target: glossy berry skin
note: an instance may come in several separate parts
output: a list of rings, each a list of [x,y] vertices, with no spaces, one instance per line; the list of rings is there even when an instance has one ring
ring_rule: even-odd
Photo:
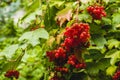
[[[5,77],[11,78],[14,77],[17,79],[19,78],[19,72],[15,70],[10,70],[6,72]]]
[[[66,51],[61,47],[59,47],[59,48],[53,51],[51,51],[47,52],[47,57],[48,57],[50,61],[52,61],[57,65],[63,65],[66,60]]]
[[[104,11],[104,7],[103,6],[93,5],[91,7],[90,5],[87,9],[88,13],[94,18],[92,19],[101,20],[103,16],[104,18],[106,16],[106,12]]]
[[[118,71],[114,74],[113,79],[114,80],[120,80],[120,71]]]
[[[84,63],[80,63],[77,59],[75,55],[70,55],[72,56],[69,56],[67,63],[78,69],[80,69],[78,68],[82,69],[86,67],[86,64]]]
[[[65,31],[64,36],[66,37],[63,43],[62,44],[63,47],[65,47],[66,51],[70,51],[70,49],[78,47],[82,47],[80,46],[83,45],[87,42],[88,42],[88,41],[90,37],[90,33],[89,32],[90,28],[88,24],[84,23],[75,23],[70,27],[65,29],[67,30]]]

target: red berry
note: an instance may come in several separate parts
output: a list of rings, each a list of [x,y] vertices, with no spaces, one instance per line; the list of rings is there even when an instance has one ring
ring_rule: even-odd
[[[12,78],[10,77],[15,77],[17,80],[19,77],[19,72],[15,70],[10,70],[6,72],[5,77]]]
[[[83,44],[87,42],[89,40],[90,36],[89,30],[90,28],[88,24],[84,23],[75,23],[69,28],[67,28],[64,34],[65,36],[66,37],[62,46],[65,47],[66,51],[68,51],[68,52],[72,49],[70,48],[81,47],[81,44]]]
[[[120,78],[120,71],[118,71],[114,74],[113,79],[114,80],[119,80]]]
[[[59,47],[59,48],[53,51],[50,51],[46,53],[48,58],[49,58],[50,61],[52,61],[57,65],[61,65],[65,62],[66,58],[66,54],[65,50],[61,47]]]
[[[91,7],[90,5],[87,9],[88,12],[93,18],[94,19],[98,20],[103,19],[101,18],[106,16],[106,12],[104,11],[104,7],[103,6],[93,5]]]
[[[84,63],[80,63],[77,59],[75,55],[70,55],[72,56],[69,56],[67,63],[71,65],[76,68],[85,68],[86,66],[86,64]]]

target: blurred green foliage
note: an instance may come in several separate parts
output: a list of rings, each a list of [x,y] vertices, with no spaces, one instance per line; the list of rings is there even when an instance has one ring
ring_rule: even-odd
[[[4,74],[7,70],[12,69],[16,69],[21,72],[20,73],[20,78],[17,80],[48,80],[49,76],[51,76],[50,72],[49,67],[54,67],[54,65],[47,60],[46,55],[46,51],[54,48],[60,44],[56,42],[59,38],[56,36],[60,34],[64,31],[66,25],[70,25],[73,23],[74,17],[76,14],[74,13],[76,9],[76,0],[0,0],[0,76],[0,80],[8,80],[10,79],[4,77]],[[85,9],[90,5],[94,3],[95,0],[92,0],[87,4],[81,2],[79,7],[80,11],[84,11],[83,12],[79,12],[78,17],[78,19],[82,22],[89,23],[91,27],[90,28],[91,39],[90,40],[91,45],[90,46],[87,50],[87,54],[83,55],[87,65],[87,69],[81,72],[79,71],[70,75],[71,79],[72,80],[74,75],[78,77],[77,80],[80,78],[79,80],[110,80],[117,68],[116,63],[120,61],[120,36],[119,38],[120,32],[120,19],[119,21],[120,15],[120,1],[118,0],[100,0],[104,2],[101,5],[105,6],[105,10],[108,16],[104,18],[103,17],[101,21],[97,20],[93,21],[91,17],[84,8]],[[66,21],[62,24],[61,28],[57,23],[56,16],[64,15],[65,14],[61,11],[65,9],[66,8],[72,10],[72,14],[73,20]],[[56,39],[54,40],[52,42],[52,39]],[[17,23],[14,21],[17,20]],[[77,75],[79,74],[80,76]]]

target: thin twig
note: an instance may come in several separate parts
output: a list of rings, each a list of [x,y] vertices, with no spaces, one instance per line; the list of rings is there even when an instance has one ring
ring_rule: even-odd
[[[77,7],[76,11],[76,15],[75,19],[76,17],[76,22],[80,21],[79,20],[78,18],[79,12],[80,0],[77,0]]]

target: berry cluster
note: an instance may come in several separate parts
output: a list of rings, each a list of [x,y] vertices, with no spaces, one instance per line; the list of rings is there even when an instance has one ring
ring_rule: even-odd
[[[62,65],[66,59],[66,54],[65,50],[61,47],[60,47],[56,50],[52,51],[48,51],[47,54],[47,55],[50,60],[51,61],[52,61],[57,65]]]
[[[66,80],[60,77],[64,77],[64,75],[62,74],[66,73],[70,73],[68,72],[73,71],[74,68],[81,69],[85,68],[86,67],[86,63],[85,65],[84,61],[81,61],[81,62],[76,58],[75,53],[79,51],[79,49],[82,49],[84,47],[85,48],[89,46],[89,40],[90,36],[89,29],[89,25],[85,23],[75,23],[70,27],[65,29],[67,30],[64,32],[64,36],[65,38],[63,42],[63,43],[60,44],[60,47],[55,50],[49,51],[46,52],[47,57],[49,58],[50,62],[54,62],[55,66],[53,70],[56,72],[54,73],[60,72],[61,74],[61,76],[58,76],[56,73],[53,78],[50,79],[53,80]],[[71,65],[68,67],[66,67],[66,65]],[[69,70],[70,67],[73,70]]]
[[[6,72],[5,77],[11,78],[14,77],[17,79],[19,78],[19,72],[15,70],[10,70]]]
[[[114,74],[113,79],[114,80],[119,80],[120,78],[120,71],[118,71]]]
[[[87,9],[87,10],[89,13],[93,18],[94,19],[98,20],[103,19],[101,18],[106,16],[106,12],[104,11],[104,7],[103,6],[93,5],[94,6],[89,6]]]
[[[74,24],[69,28],[66,28],[66,32],[64,34],[66,38],[65,39],[63,45],[62,43],[63,48],[64,46],[66,50],[69,51],[70,51],[71,48],[82,47],[80,46],[84,44],[89,41],[87,40],[90,38],[89,29],[89,25],[85,23],[82,23],[78,24],[80,23],[76,23]]]
[[[76,68],[85,68],[86,66],[86,64],[84,63],[80,63],[77,59],[75,55],[70,55],[72,56],[69,56],[67,63],[71,65]]]

